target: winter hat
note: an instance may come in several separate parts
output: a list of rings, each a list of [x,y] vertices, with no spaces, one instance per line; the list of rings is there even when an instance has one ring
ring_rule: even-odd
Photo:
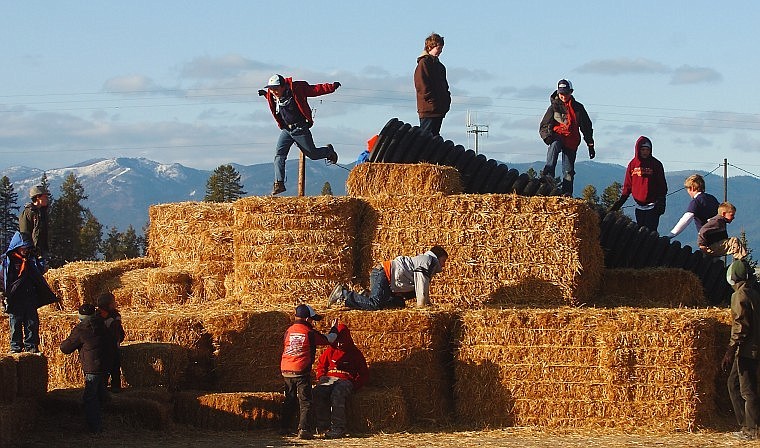
[[[80,321],[82,321],[94,315],[96,311],[95,307],[91,304],[87,303],[79,307],[78,312],[78,317]]]
[[[301,304],[296,307],[295,316],[301,318],[305,319],[310,318],[316,321],[322,320],[323,316],[316,313],[313,308],[305,304]]]
[[[97,297],[97,306],[100,308],[104,308],[116,300],[113,294],[109,292],[106,292]]]
[[[283,76],[278,74],[275,74],[269,78],[268,82],[266,87],[269,88],[283,86],[285,85],[285,82]]]
[[[751,273],[751,268],[746,261],[742,260],[734,260],[727,270],[726,278],[728,283],[733,286],[737,283],[748,280],[752,274]]]
[[[557,89],[558,93],[562,93],[564,94],[571,93],[573,92],[573,88],[572,84],[569,80],[563,79],[562,79],[558,82]]]

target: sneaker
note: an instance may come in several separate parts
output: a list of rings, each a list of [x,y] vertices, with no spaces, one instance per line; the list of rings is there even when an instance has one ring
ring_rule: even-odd
[[[333,164],[337,164],[338,159],[338,155],[334,149],[332,144],[328,144],[327,147],[329,149],[329,153],[326,158],[329,163]]]
[[[335,430],[331,430],[326,433],[325,434],[325,438],[328,439],[336,439],[341,438],[345,435],[344,432]]]
[[[733,432],[732,435],[736,439],[748,441],[752,440],[756,440],[758,438],[753,433],[746,430],[740,430],[742,431]]]
[[[32,347],[32,348],[26,350],[26,352],[34,354],[41,354],[41,352],[36,347]]]
[[[342,305],[345,301],[343,294],[343,284],[337,284],[330,294],[328,299],[327,308],[331,308],[332,304]]]
[[[286,190],[284,182],[280,181],[276,181],[273,186],[273,190],[271,194],[273,195],[273,196],[281,193],[286,191]]]
[[[304,440],[309,440],[313,439],[313,435],[310,431],[304,430],[299,430],[298,433],[298,438]]]

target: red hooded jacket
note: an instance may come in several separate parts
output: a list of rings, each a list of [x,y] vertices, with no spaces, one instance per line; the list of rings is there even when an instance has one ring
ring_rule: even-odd
[[[668,188],[662,163],[651,155],[645,159],[639,158],[639,150],[642,143],[646,141],[651,145],[651,141],[645,136],[641,136],[636,140],[634,157],[629,163],[626,170],[624,184],[621,193],[621,197],[627,197],[632,194],[634,199],[639,205],[645,205],[653,203],[667,195]]]
[[[289,377],[306,375],[311,372],[311,368],[315,358],[317,346],[322,345],[329,345],[328,339],[322,334],[313,328],[310,322],[303,319],[297,319],[295,323],[288,328],[284,336],[284,347],[281,359],[281,371],[283,375]]]
[[[336,90],[334,83],[327,83],[311,85],[304,81],[293,81],[292,78],[284,78],[288,88],[292,91],[294,100],[300,112],[305,118],[309,125],[313,125],[313,121],[311,109],[307,101],[307,97],[314,97],[332,93]],[[284,128],[285,124],[276,111],[276,100],[270,89],[266,90],[266,97],[270,110],[280,129]]]
[[[338,335],[336,341],[322,353],[319,359],[316,372],[317,378],[325,376],[335,377],[352,381],[355,391],[360,388],[367,382],[369,374],[366,361],[362,353],[355,345],[350,334],[348,327],[341,323],[337,325]]]

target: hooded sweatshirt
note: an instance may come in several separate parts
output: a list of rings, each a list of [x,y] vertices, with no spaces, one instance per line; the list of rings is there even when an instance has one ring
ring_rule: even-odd
[[[446,71],[445,66],[441,63],[439,58],[430,54],[426,51],[424,51],[417,59],[417,65],[414,75],[414,82],[416,91],[417,107],[418,114],[420,118],[429,118],[444,117],[450,108],[451,98],[449,87],[446,77]]]
[[[95,314],[90,316],[82,316],[80,323],[73,328],[68,338],[61,343],[60,348],[63,353],[70,354],[76,350],[80,351],[79,355],[84,373],[89,374],[102,374],[111,370],[116,356],[116,345],[112,335],[105,326],[103,319],[99,315]]]
[[[550,105],[540,123],[539,135],[548,146],[557,140],[562,142],[563,147],[573,151],[577,150],[581,140],[581,132],[584,140],[588,144],[594,144],[592,123],[584,106],[571,95],[568,101],[564,102],[560,99],[558,91],[554,90],[550,97]]]
[[[429,293],[429,287],[431,278],[434,274],[442,272],[442,268],[438,259],[432,251],[428,251],[415,257],[401,256],[382,264],[387,267],[386,272],[388,276],[391,290],[393,293],[400,294],[414,291],[416,296],[418,307],[430,304]]]
[[[730,265],[727,271],[727,279],[735,291],[732,295],[730,308],[732,318],[731,335],[728,347],[738,348],[738,355],[745,358],[760,359],[760,292],[751,268],[745,261],[737,260]]]
[[[369,373],[367,364],[365,358],[359,349],[355,345],[347,326],[341,323],[337,325],[338,335],[336,341],[322,353],[318,361],[316,374],[318,379],[324,376],[340,378],[351,381],[355,390],[359,389],[367,382]]]
[[[640,136],[636,142],[634,152],[634,157],[629,163],[627,167],[624,183],[621,193],[621,197],[627,197],[631,194],[639,206],[644,206],[652,204],[667,195],[667,184],[662,163],[651,155],[647,158],[640,158],[640,150],[641,146],[644,142],[648,142],[651,148],[651,140],[644,136]]]
[[[58,300],[43,277],[36,259],[30,255],[22,256],[18,250],[22,247],[32,248],[31,242],[24,239],[18,230],[12,237],[8,248],[2,258],[2,269],[0,273],[2,277],[2,287],[7,300],[7,312],[13,315],[31,307],[35,309],[54,302]]]

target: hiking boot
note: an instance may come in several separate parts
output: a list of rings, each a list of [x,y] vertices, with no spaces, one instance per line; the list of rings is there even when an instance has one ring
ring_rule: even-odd
[[[325,434],[325,439],[336,439],[344,437],[345,433],[343,431],[331,430],[326,433]]]
[[[338,159],[338,155],[334,149],[332,144],[328,144],[327,147],[329,150],[329,152],[326,158],[327,161],[332,164],[337,164]]]
[[[298,438],[304,440],[309,440],[313,439],[313,435],[310,431],[304,430],[299,430],[298,433]]]
[[[345,303],[345,299],[343,295],[343,284],[337,284],[330,294],[328,299],[327,308],[330,308],[334,304],[341,306]]]
[[[285,185],[284,182],[280,181],[275,181],[271,195],[276,195],[286,191]]]

